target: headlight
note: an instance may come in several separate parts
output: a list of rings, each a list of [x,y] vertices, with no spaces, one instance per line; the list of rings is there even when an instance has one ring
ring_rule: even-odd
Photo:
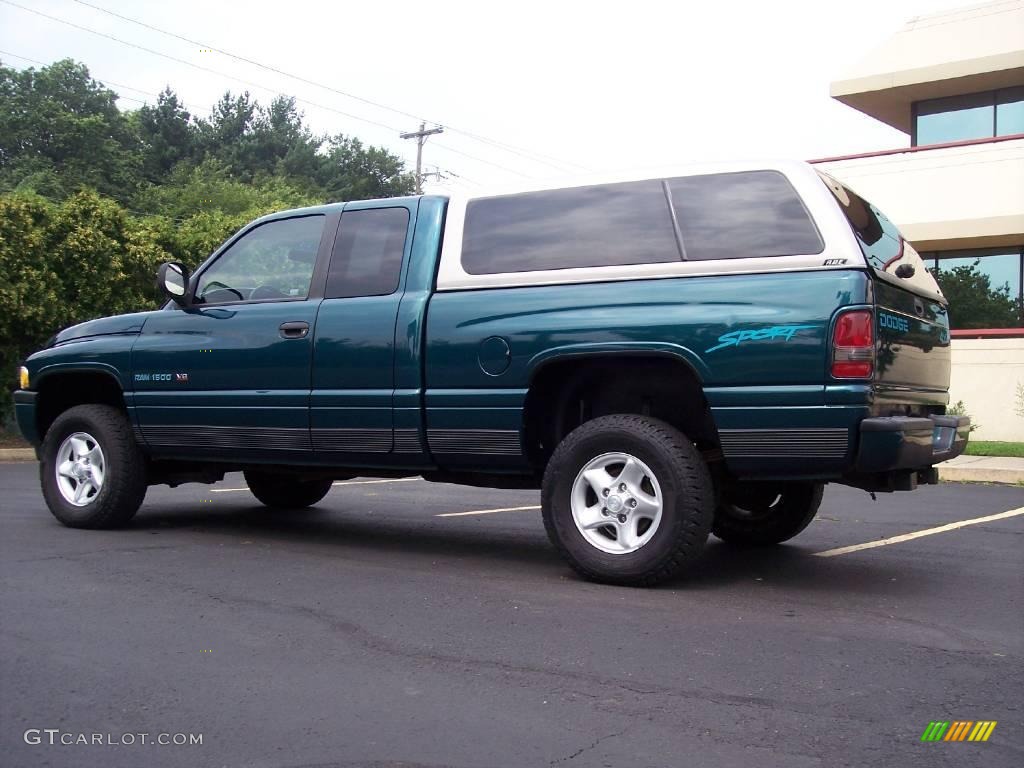
[[[19,388],[24,390],[29,388],[29,370],[24,366],[19,367]]]

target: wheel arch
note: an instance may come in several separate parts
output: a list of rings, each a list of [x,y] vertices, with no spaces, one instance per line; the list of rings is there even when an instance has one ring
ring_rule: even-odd
[[[704,451],[719,449],[719,439],[708,402],[703,391],[702,364],[697,356],[682,354],[673,345],[593,346],[568,349],[543,355],[532,368],[523,411],[523,443],[530,461],[542,471],[559,441],[576,427],[596,417],[616,413],[631,413],[659,418],[681,430]]]
[[[34,387],[38,393],[36,403],[36,425],[40,441],[44,439],[47,431],[60,414],[74,406],[93,403],[111,405],[126,411],[124,391],[115,368],[103,364],[53,365],[42,370]]]

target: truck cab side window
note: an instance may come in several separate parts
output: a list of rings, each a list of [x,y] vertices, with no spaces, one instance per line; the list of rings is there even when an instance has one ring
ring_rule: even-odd
[[[403,207],[347,211],[343,213],[332,253],[325,295],[327,299],[391,294],[397,290],[409,223],[409,211]]]
[[[227,302],[256,301],[307,297],[318,249],[324,226],[324,215],[317,215],[267,222],[246,233],[201,274],[195,293],[195,303],[210,304]]]

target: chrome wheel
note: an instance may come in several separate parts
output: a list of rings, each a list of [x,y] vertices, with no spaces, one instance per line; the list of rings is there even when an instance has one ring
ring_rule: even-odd
[[[643,461],[627,453],[614,452],[600,455],[586,464],[576,477],[571,494],[571,511],[576,527],[589,544],[602,551],[611,554],[627,554],[640,549],[654,536],[662,519],[663,495],[655,475]]]
[[[105,461],[103,452],[97,440],[87,432],[74,432],[62,442],[57,452],[55,470],[57,486],[65,501],[77,507],[84,507],[95,501],[101,491],[105,477]]]

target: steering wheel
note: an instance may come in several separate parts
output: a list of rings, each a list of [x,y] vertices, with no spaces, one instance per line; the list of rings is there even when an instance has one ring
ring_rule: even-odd
[[[277,288],[268,284],[262,284],[254,288],[250,295],[249,300],[269,299],[284,298],[287,296]]]
[[[211,281],[204,286],[202,297],[205,300],[211,289],[227,291],[234,294],[238,297],[238,300],[244,300],[244,296],[240,291],[225,284],[219,281]]]

